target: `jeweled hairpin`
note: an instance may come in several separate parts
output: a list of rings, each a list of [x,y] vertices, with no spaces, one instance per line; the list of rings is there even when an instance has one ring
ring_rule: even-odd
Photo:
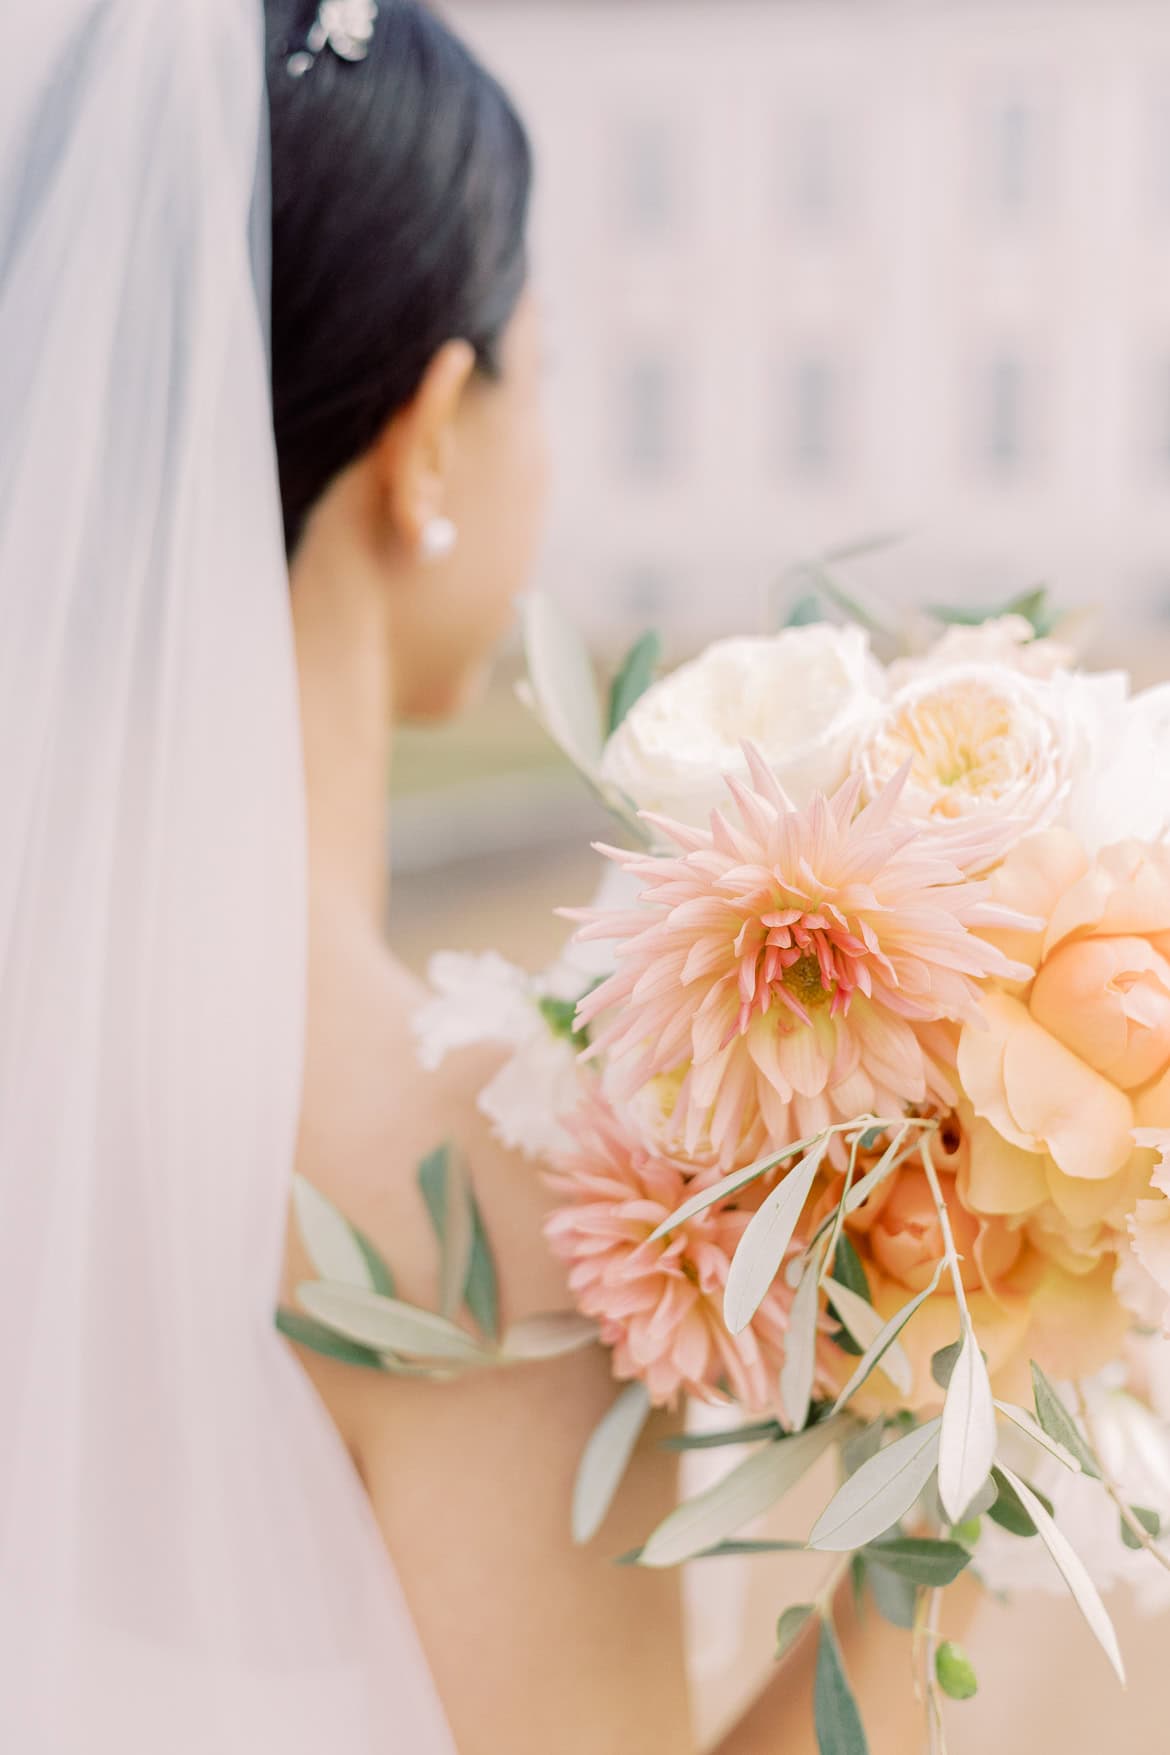
[[[301,77],[310,70],[319,54],[327,47],[342,60],[356,62],[366,58],[373,35],[378,9],[376,0],[322,0],[303,47],[290,55],[286,63],[287,72],[294,77]]]

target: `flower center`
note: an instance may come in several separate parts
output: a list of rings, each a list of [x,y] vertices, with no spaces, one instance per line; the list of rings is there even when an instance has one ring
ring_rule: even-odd
[[[944,817],[958,816],[981,801],[994,800],[1009,794],[1037,759],[1032,717],[1013,710],[1013,702],[986,680],[972,678],[910,700],[887,721],[874,741],[870,757],[879,779],[890,779],[907,759],[911,765],[912,784],[934,798],[933,812]]]
[[[798,1002],[805,1006],[823,1004],[831,998],[836,985],[827,988],[823,980],[821,966],[815,954],[806,951],[784,971],[782,978],[783,984]]]
[[[833,1018],[845,1015],[858,985],[868,992],[868,974],[864,967],[872,951],[835,908],[825,905],[814,909],[780,906],[743,925],[734,946],[739,963],[740,1009],[733,1033],[746,1031],[753,1015],[765,1015],[776,1002],[805,1025],[812,1024],[812,1009],[828,1005]]]

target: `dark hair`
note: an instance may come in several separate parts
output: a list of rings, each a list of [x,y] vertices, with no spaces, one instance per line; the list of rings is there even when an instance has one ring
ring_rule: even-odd
[[[274,418],[286,544],[291,554],[310,509],[335,475],[367,450],[392,414],[410,401],[434,352],[452,338],[469,341],[485,374],[499,371],[498,344],[523,290],[526,274],[525,233],[532,163],[526,133],[505,92],[429,7],[414,0],[382,0],[366,58],[347,63],[326,46],[299,78],[288,71],[288,57],[303,47],[316,12],[315,0],[266,0],[272,153],[272,365]]]

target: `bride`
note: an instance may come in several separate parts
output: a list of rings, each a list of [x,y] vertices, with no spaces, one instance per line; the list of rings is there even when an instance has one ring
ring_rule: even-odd
[[[509,100],[432,11],[416,0],[269,0],[270,186],[260,16],[246,0],[61,0],[13,17],[0,67],[0,740],[4,770],[0,1032],[0,1745],[24,1755],[273,1755],[330,1748],[344,1755],[679,1755],[692,1749],[677,1576],[611,1565],[670,1509],[675,1471],[652,1431],[596,1548],[570,1548],[567,1510],[575,1461],[613,1390],[602,1352],[441,1386],[385,1379],[289,1350],[272,1328],[282,1266],[287,1298],[307,1266],[284,1222],[293,1163],[391,1258],[407,1299],[428,1300],[434,1259],[413,1166],[443,1138],[462,1144],[493,1239],[509,1318],[568,1305],[563,1278],[542,1244],[540,1179],[488,1137],[474,1100],[493,1066],[470,1050],[423,1076],[410,1031],[420,993],[385,941],[387,771],[396,723],[450,715],[474,692],[524,582],[543,493],[538,314],[525,271],[528,142]],[[721,1755],[814,1748],[801,1649],[720,1746]],[[897,1634],[856,1635],[843,1608],[847,1652],[861,1693],[877,1688]],[[887,1716],[883,1748],[905,1750],[912,1734]]]

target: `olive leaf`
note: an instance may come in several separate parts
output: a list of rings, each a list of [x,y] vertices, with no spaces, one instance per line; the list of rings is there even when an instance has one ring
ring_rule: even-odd
[[[833,1412],[840,1410],[864,1383],[874,1368],[881,1364],[896,1387],[908,1394],[910,1386],[910,1365],[903,1349],[899,1348],[900,1359],[897,1364],[898,1376],[883,1362],[886,1354],[910,1319],[936,1289],[945,1265],[945,1261],[940,1261],[929,1284],[882,1325],[874,1336],[850,1378],[833,1405]]]
[[[785,1338],[785,1354],[779,1380],[779,1394],[784,1413],[792,1430],[799,1431],[807,1424],[816,1365],[817,1328],[819,1313],[819,1263],[814,1257],[808,1261],[791,1307]]]
[[[651,684],[655,667],[661,655],[661,639],[656,630],[647,630],[627,654],[613,680],[609,694],[607,730],[610,736],[618,728],[629,711]]]
[[[830,1622],[826,1619],[821,1623],[814,1687],[814,1720],[820,1755],[868,1755],[868,1745],[856,1701],[846,1675],[835,1633]]]
[[[584,1544],[591,1540],[603,1523],[650,1414],[650,1401],[645,1386],[639,1381],[628,1385],[615,1400],[591,1435],[581,1459],[575,1480],[572,1508],[572,1535],[575,1543]]]
[[[790,1606],[782,1613],[777,1623],[775,1656],[777,1660],[782,1659],[795,1643],[815,1613],[815,1605],[804,1603]]]
[[[1101,1479],[1102,1471],[1093,1451],[1082,1435],[1079,1428],[1040,1366],[1033,1359],[1031,1366],[1036,1414],[1040,1425],[1047,1434],[1076,1458],[1084,1472],[1095,1479]]]
[[[378,1352],[400,1354],[414,1358],[476,1364],[489,1363],[494,1355],[458,1326],[433,1313],[397,1300],[385,1298],[362,1288],[317,1281],[303,1284],[297,1290],[298,1301],[307,1313],[340,1334]]]
[[[294,1174],[292,1189],[293,1207],[306,1252],[321,1279],[365,1288],[393,1297],[395,1289],[392,1273],[373,1244],[312,1184],[300,1174]]]
[[[639,1556],[642,1565],[657,1567],[675,1565],[721,1543],[778,1501],[839,1435],[838,1423],[827,1421],[794,1435],[764,1445],[704,1492],[676,1508],[654,1531]]]
[[[815,1147],[828,1137],[823,1135],[814,1135],[768,1154],[742,1169],[726,1175],[714,1184],[691,1197],[661,1222],[647,1240],[652,1243],[660,1240],[680,1225],[773,1170],[781,1163]]]
[[[882,1536],[901,1520],[919,1498],[935,1469],[938,1457],[941,1419],[935,1418],[880,1450],[847,1478],[814,1526],[808,1542],[812,1548],[840,1552],[862,1547]]]
[[[971,1326],[967,1322],[959,1355],[947,1389],[941,1423],[937,1489],[943,1508],[952,1524],[962,1520],[969,1506],[990,1475],[995,1456],[997,1436],[994,1405],[986,1364]]]
[[[1114,1628],[1098,1592],[1081,1560],[1034,1492],[1002,1463],[1000,1469],[1021,1502],[1062,1575],[1086,1622],[1102,1647],[1120,1681],[1125,1684],[1124,1668]]]
[[[829,1142],[829,1136],[825,1133],[787,1174],[756,1211],[740,1238],[728,1273],[724,1296],[724,1319],[732,1335],[739,1333],[748,1326],[779,1272]]]

